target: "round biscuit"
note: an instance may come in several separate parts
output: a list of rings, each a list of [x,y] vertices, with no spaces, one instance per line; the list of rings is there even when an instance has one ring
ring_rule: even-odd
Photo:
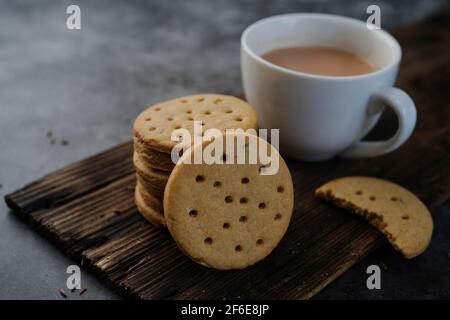
[[[279,164],[279,171],[272,175],[261,175],[263,166],[259,160],[253,164],[188,164],[184,162],[199,148],[205,148],[210,142],[206,141],[191,148],[185,153],[173,170],[167,183],[163,202],[167,227],[181,250],[195,261],[203,265],[221,270],[245,268],[265,258],[277,245],[287,230],[292,214],[294,197],[292,180],[287,166],[275,148],[260,138],[243,133],[235,134],[228,133],[223,136],[253,138],[263,145],[268,147]],[[247,157],[250,150],[246,143],[243,147]]]

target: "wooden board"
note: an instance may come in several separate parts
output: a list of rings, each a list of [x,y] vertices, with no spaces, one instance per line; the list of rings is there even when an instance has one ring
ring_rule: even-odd
[[[352,160],[335,159],[324,163],[305,163],[287,160],[295,185],[295,209],[289,229],[281,243],[267,259],[245,270],[221,272],[197,265],[179,251],[167,231],[161,231],[148,224],[136,211],[133,198],[135,180],[132,162],[132,142],[126,143],[87,159],[75,163],[42,178],[5,197],[9,207],[86,268],[90,270],[124,297],[150,299],[248,298],[253,299],[303,299],[311,297],[362,258],[387,241],[379,232],[357,217],[314,198],[313,190],[324,182],[337,177],[351,175],[367,175],[385,178],[401,184],[414,192],[432,209],[449,198],[450,194],[450,59],[450,12],[445,12],[421,23],[395,32],[405,51],[398,86],[410,92],[418,106],[418,126],[412,138],[400,149],[388,155],[372,159]],[[391,114],[387,113],[378,131],[386,134],[393,130]]]

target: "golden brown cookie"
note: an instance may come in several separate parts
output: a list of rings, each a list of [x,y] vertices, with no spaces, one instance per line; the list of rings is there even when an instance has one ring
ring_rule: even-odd
[[[370,223],[386,235],[390,243],[407,258],[412,258],[422,253],[427,247],[431,239],[433,224],[431,214],[424,204],[412,193],[399,185],[381,179],[369,177],[345,177],[328,182],[316,190],[316,195],[365,218]]]
[[[146,204],[154,209],[154,210],[163,214],[163,205],[162,201],[150,192],[147,190],[137,181],[137,187],[143,200]]]
[[[172,160],[170,153],[164,153],[147,147],[139,142],[137,138],[134,138],[134,148],[135,152],[139,154],[142,160],[149,166],[156,169],[161,170],[168,172],[172,171],[175,165]]]
[[[144,177],[138,174],[136,174],[137,182],[142,186],[140,187],[146,190],[155,197],[161,200],[162,201],[164,195],[165,183],[167,183],[167,181],[166,180],[164,184],[159,185],[154,182],[156,181],[148,180]]]
[[[289,171],[284,161],[274,148],[258,137],[251,136],[270,149],[279,164],[279,171],[273,175],[262,175],[261,171],[267,166],[261,164],[260,159],[254,164],[186,164],[184,160],[190,158],[196,149],[208,146],[210,142],[196,145],[185,153],[173,170],[167,184],[164,199],[165,218],[169,230],[180,249],[195,261],[203,265],[218,269],[242,269],[264,259],[277,245],[286,231],[292,214],[293,204],[293,185]],[[242,145],[237,148],[244,148],[248,160],[249,145]],[[235,137],[239,136],[248,138],[249,134],[225,134]],[[232,158],[227,155],[225,149],[225,158]]]
[[[253,108],[243,100],[230,96],[215,94],[201,94],[183,97],[159,103],[145,110],[136,118],[133,129],[135,137],[147,148],[165,153],[170,153],[176,142],[172,141],[171,137],[173,130],[183,128],[188,129],[193,136],[193,126],[194,120],[202,121],[204,130],[211,128],[215,128],[222,131],[226,129],[241,128],[245,130],[250,128],[257,129],[257,121],[256,114]]]
[[[135,192],[135,200],[138,211],[140,212],[145,219],[157,227],[161,227],[165,229],[166,225],[163,213],[154,208],[145,201],[139,186],[139,183],[136,187]]]
[[[133,160],[137,175],[138,182],[142,185],[142,188],[148,191],[158,197],[162,199],[164,192],[165,186],[167,182],[169,177],[169,173],[165,171],[159,170],[151,167],[144,161],[140,155],[135,152],[133,156]]]

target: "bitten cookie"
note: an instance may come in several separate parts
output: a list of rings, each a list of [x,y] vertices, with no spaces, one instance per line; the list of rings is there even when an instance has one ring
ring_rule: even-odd
[[[138,210],[142,215],[145,219],[157,227],[161,227],[165,229],[166,225],[163,213],[158,211],[148,204],[146,202],[144,199],[145,196],[142,195],[139,184],[136,186],[135,193],[135,202]]]
[[[315,191],[316,196],[327,200],[341,207],[349,210],[367,219],[369,223],[376,227],[385,234],[392,245],[407,258],[412,258],[422,253],[428,246],[432,236],[433,224],[431,214],[424,204],[413,193],[398,185],[381,179],[369,177],[344,177],[326,183]]]
[[[242,100],[235,97],[216,94],[201,94],[189,96],[179,98],[157,104],[145,110],[136,118],[133,129],[134,135],[141,144],[147,148],[170,154],[171,150],[176,144],[171,138],[173,130],[183,128],[189,130],[193,135],[193,121],[202,121],[204,130],[211,128],[215,128],[222,131],[226,129],[241,128],[245,130],[250,128],[257,129],[257,119],[255,111],[249,104]]]
[[[256,139],[264,148],[269,148],[279,164],[279,171],[272,175],[261,175],[267,165],[262,165],[260,159],[254,164],[237,164],[235,154],[233,164],[186,164],[184,160],[191,157],[197,149],[206,147],[211,143],[206,141],[191,148],[183,155],[171,174],[165,190],[164,203],[165,219],[170,232],[181,250],[199,264],[218,269],[242,269],[264,259],[275,248],[286,232],[293,211],[293,184],[288,168],[276,149],[260,138],[246,134],[227,134],[223,136],[231,136],[234,140],[237,136]],[[236,148],[242,148],[247,159],[249,159],[249,145],[245,143]],[[231,158],[225,149],[223,156],[229,162]]]

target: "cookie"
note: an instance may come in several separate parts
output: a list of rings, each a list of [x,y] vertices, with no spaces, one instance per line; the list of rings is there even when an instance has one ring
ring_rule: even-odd
[[[230,96],[215,94],[202,94],[183,97],[160,103],[153,106],[142,112],[135,120],[133,129],[134,135],[140,143],[147,148],[165,153],[170,153],[172,149],[176,144],[171,138],[173,130],[183,128],[188,129],[193,136],[194,120],[202,121],[204,130],[211,128],[215,128],[222,131],[229,129],[240,128],[245,129],[257,129],[257,121],[256,114],[253,108],[243,100]]]
[[[144,197],[141,192],[140,187],[141,186],[137,185],[135,191],[135,202],[138,210],[142,215],[145,219],[157,227],[164,228],[166,227],[164,216],[162,212],[155,209],[144,201]]]
[[[349,210],[367,219],[369,223],[378,228],[388,239],[395,249],[402,253],[407,258],[412,258],[422,253],[428,246],[432,236],[433,224],[431,214],[424,204],[412,193],[399,185],[381,179],[369,177],[345,177],[326,183],[315,191],[316,195],[341,207]]]
[[[134,149],[136,153],[138,153],[145,162],[146,163],[153,168],[164,171],[168,172],[172,171],[175,165],[173,162],[169,153],[165,153],[155,150],[147,148],[146,146],[139,142],[138,138],[134,138]]]
[[[167,182],[169,177],[169,173],[165,171],[159,170],[151,167],[144,161],[140,155],[135,152],[133,156],[133,160],[135,168],[137,174],[137,178],[138,182],[142,185],[143,189],[147,190],[162,199],[164,192],[165,186]]]
[[[204,148],[212,142],[206,141],[187,150],[173,170],[167,183],[163,202],[166,223],[170,232],[180,249],[193,260],[202,265],[222,270],[231,269],[242,269],[264,259],[275,248],[286,232],[292,213],[294,196],[292,180],[287,166],[277,151],[263,139],[243,133],[237,134],[228,133],[224,136],[253,138],[271,151],[279,164],[279,171],[273,175],[262,175],[265,165],[261,164],[260,159],[254,164],[216,164],[186,164],[184,160],[188,159],[200,148]],[[249,149],[246,142],[236,148],[244,148],[247,160]],[[230,160],[225,150],[224,157]]]
[[[163,214],[163,205],[161,200],[144,188],[143,187],[138,180],[137,184],[137,188],[138,188],[143,201],[149,206],[153,208],[155,211]]]
[[[140,184],[143,189],[150,193],[155,197],[162,201],[164,195],[165,183],[167,182],[166,180],[164,184],[159,185],[155,183],[155,181],[148,180],[144,177],[138,174],[136,174],[136,178],[138,183]]]

